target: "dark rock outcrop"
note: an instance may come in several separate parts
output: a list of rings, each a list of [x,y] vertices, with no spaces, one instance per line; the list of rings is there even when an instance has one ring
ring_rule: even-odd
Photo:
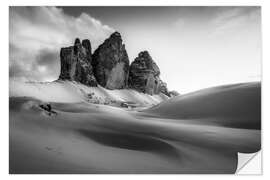
[[[93,71],[97,81],[100,85],[108,89],[119,89],[126,88],[128,83],[129,61],[128,55],[126,51],[125,46],[122,42],[122,39],[120,33],[116,32],[115,32],[98,47],[95,51],[92,57],[92,61]]]
[[[51,116],[52,114],[56,115],[58,113],[52,110],[52,106],[49,104],[40,104],[39,107],[43,110],[49,115]]]
[[[171,97],[179,96],[181,94],[176,91],[174,89],[173,91],[169,91],[170,98]]]
[[[74,46],[63,48],[61,48],[60,56],[61,62],[61,72],[59,78],[59,79],[64,80],[69,80],[76,81],[89,86],[97,86],[97,82],[94,76],[91,63],[92,59],[91,48],[91,44],[89,40],[83,40],[81,45],[79,38],[78,40],[78,37],[75,41]]]
[[[160,79],[159,87],[159,91],[164,94],[168,96],[169,98],[170,96],[170,94],[167,87],[167,83],[166,83],[161,80]]]
[[[93,55],[90,41],[86,39],[81,42],[77,37],[73,46],[62,48],[60,53],[61,63],[61,72],[59,78],[61,80],[67,80],[76,81],[89,86],[97,86],[98,84],[108,89],[118,89],[129,88],[152,95],[162,93],[170,97],[174,96],[174,93],[168,91],[167,84],[160,79],[160,70],[159,68],[147,51],[140,52],[137,58],[136,57],[129,67],[129,58],[122,40],[120,33],[115,32],[109,36],[95,51]]]
[[[149,94],[154,94],[163,93],[169,96],[166,83],[163,82],[160,78],[160,70],[147,51],[144,51],[139,53],[138,57],[136,57],[134,61],[131,63],[129,73],[129,78],[128,83],[129,81],[129,87],[141,92]]]

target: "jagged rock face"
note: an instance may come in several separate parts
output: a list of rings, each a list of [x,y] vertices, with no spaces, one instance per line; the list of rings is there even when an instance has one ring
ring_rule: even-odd
[[[115,32],[98,47],[95,51],[92,57],[92,61],[93,71],[98,83],[102,86],[108,89],[119,89],[126,88],[128,84],[129,61],[129,59],[126,51],[125,46],[122,42],[122,39],[120,33],[116,32]]]
[[[63,48],[61,48],[60,56],[61,62],[61,72],[59,78],[59,79],[64,80],[69,80],[76,81],[89,86],[97,86],[97,82],[94,76],[92,69],[91,60],[92,62],[91,51],[91,44],[89,40],[83,40],[81,45],[79,38],[78,40],[78,37],[75,41],[74,46]]]
[[[129,87],[141,92],[149,94],[157,94],[161,92],[167,95],[168,93],[166,83],[165,83],[161,80],[159,76],[160,74],[160,70],[147,51],[142,51],[144,52],[140,52],[138,56],[131,64],[129,72]]]
[[[171,97],[169,92],[167,88],[167,84],[161,80],[160,79],[159,88],[160,92],[170,97]]]
[[[144,93],[150,94],[150,95],[162,93],[168,96],[172,96],[168,90],[166,83],[160,79],[160,70],[147,51],[140,52],[138,56],[129,67],[129,59],[122,40],[121,35],[117,32],[115,32],[98,47],[92,56],[91,49],[91,45],[90,41],[86,39],[81,42],[77,37],[73,46],[61,48],[60,56],[61,60],[61,71],[59,79],[76,81],[89,86],[97,86],[98,84],[108,89],[116,89],[131,88]]]
[[[174,90],[173,91],[169,91],[170,97],[173,97],[181,95],[180,94],[180,93]]]

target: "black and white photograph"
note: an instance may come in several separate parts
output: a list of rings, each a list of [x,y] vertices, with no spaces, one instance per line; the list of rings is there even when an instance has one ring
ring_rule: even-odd
[[[260,6],[8,6],[9,31],[8,44],[9,52],[8,67],[9,118],[8,122],[9,136],[9,174],[234,174],[241,170],[245,165],[261,151],[261,131],[262,31]],[[243,160],[247,155],[250,160]]]

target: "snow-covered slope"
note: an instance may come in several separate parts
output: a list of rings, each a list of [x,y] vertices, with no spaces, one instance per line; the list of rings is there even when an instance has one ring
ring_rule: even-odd
[[[146,112],[151,113],[155,115],[167,118],[180,119],[200,119],[198,120],[205,123],[210,122],[223,125],[236,127],[256,129],[260,129],[261,125],[261,86],[260,82],[252,82],[250,83],[246,83],[227,85],[214,87],[201,90],[181,96],[176,97],[169,100],[161,103],[151,108],[146,110]]]
[[[252,125],[256,122],[260,122],[260,118],[249,119],[258,115],[258,107],[260,85],[256,84],[237,85],[218,87],[200,91],[191,94],[173,98],[145,111],[137,111],[148,107],[140,107],[133,109],[121,108],[105,105],[88,103],[87,101],[111,99],[130,101],[137,103],[156,103],[162,100],[162,96],[152,96],[129,90],[116,90],[112,91],[101,88],[91,88],[72,82],[32,83],[18,83],[12,82],[10,86],[10,96],[30,96],[34,97],[9,97],[9,172],[13,174],[48,173],[52,174],[71,173],[130,173],[186,173],[235,173],[237,166],[237,152],[254,153],[261,149],[261,130]],[[50,103],[51,111],[40,105],[47,105],[40,100],[55,101]],[[229,113],[225,110],[231,105],[236,113]],[[89,99],[89,93],[95,94]],[[243,116],[237,117],[239,111]],[[73,103],[57,103],[59,102],[75,102]],[[234,116],[229,118],[228,113]]]
[[[157,104],[164,100],[168,99],[167,95],[161,94],[152,96],[147,94],[141,93],[131,89],[111,90],[106,89],[100,86],[96,87],[89,87],[82,84],[76,82],[66,81],[61,81],[57,80],[52,82],[30,82],[10,81],[9,92],[9,97],[20,97],[24,96],[36,98],[43,101],[54,102],[72,103],[77,102],[85,102],[85,101],[94,103],[105,104],[117,103],[126,102],[132,104],[136,106],[149,106]]]

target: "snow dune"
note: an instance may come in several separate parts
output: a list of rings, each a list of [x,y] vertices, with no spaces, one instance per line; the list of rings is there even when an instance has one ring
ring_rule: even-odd
[[[163,102],[145,111],[155,116],[160,117],[176,119],[196,120],[200,121],[204,123],[209,123],[241,128],[260,129],[261,125],[261,84],[257,82],[249,83],[237,84],[215,87],[202,90],[182,96],[179,96]]]
[[[89,88],[73,82],[52,82],[54,83],[21,84],[15,87],[11,83],[9,108],[10,122],[10,135],[9,152],[10,173],[141,173],[235,173],[237,166],[237,152],[253,153],[261,149],[261,131],[258,124],[260,120],[259,112],[260,87],[259,83],[243,84],[211,88],[161,102],[163,96],[151,96],[142,94],[129,90],[108,91],[102,88]],[[90,103],[87,95],[94,92],[94,97],[100,97],[101,101],[107,97],[114,100],[133,101],[144,106],[154,104],[161,103],[147,110],[130,109],[100,104]],[[50,102],[52,109],[57,114],[51,114],[38,106],[46,102]],[[230,107],[239,112],[235,112],[231,110],[223,110]],[[237,124],[232,123],[233,119]]]
[[[75,103],[88,101],[88,102],[104,104],[109,104],[112,102],[131,102],[137,104],[137,106],[151,106],[159,103],[164,100],[168,99],[167,95],[161,94],[152,96],[147,94],[141,93],[131,89],[109,90],[104,88],[100,86],[96,87],[89,87],[79,83],[75,82],[67,81],[62,81],[58,80],[53,82],[46,82],[40,83],[34,82],[30,82],[10,81],[10,86],[9,91],[10,97],[21,97],[23,96],[28,97],[32,97],[43,101],[52,102]]]

